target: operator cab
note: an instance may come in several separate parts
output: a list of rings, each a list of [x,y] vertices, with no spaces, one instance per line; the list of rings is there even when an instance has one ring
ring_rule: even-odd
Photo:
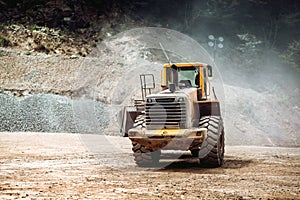
[[[209,89],[210,91],[208,77],[211,77],[211,66],[207,65],[208,64],[196,63],[177,63],[175,64],[165,64],[161,75],[161,82],[162,90],[164,90],[172,88],[172,85],[175,85],[175,88],[179,89],[190,88],[197,88],[200,97],[207,97],[209,94]]]

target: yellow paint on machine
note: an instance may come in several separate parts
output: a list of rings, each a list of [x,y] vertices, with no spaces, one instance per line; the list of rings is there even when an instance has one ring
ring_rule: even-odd
[[[182,67],[190,67],[192,65],[193,66],[197,66],[202,67],[207,65],[203,63],[168,63],[163,65],[165,66],[163,67],[172,67],[170,66],[174,65]]]
[[[201,66],[200,71],[200,88],[202,88],[201,92],[202,94],[200,95],[204,96],[205,95],[204,86],[204,80],[203,73],[203,69]]]
[[[166,137],[171,136],[169,137],[176,136],[183,136],[185,133],[185,129],[162,129],[160,130],[148,130],[146,131],[146,135],[157,136],[164,136]]]

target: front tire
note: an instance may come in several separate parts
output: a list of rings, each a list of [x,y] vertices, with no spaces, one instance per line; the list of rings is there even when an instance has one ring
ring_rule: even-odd
[[[143,167],[148,167],[157,165],[159,163],[160,155],[160,150],[152,152],[151,149],[145,147],[135,142],[132,142],[133,146],[132,149],[134,153],[134,155],[133,153],[134,159],[137,165]]]
[[[148,148],[136,142],[132,142],[133,147],[132,148],[134,159],[137,165],[143,167],[150,166],[154,166],[158,164],[159,162],[161,152],[160,150],[156,151],[154,151],[150,148]],[[145,122],[144,115],[139,115],[136,119],[134,123],[133,128],[140,129],[144,129],[145,127]]]
[[[222,118],[219,116],[205,116],[200,119],[199,126],[201,128],[207,128],[207,136],[203,143],[202,144],[200,149],[199,154],[200,163],[206,165],[204,166],[213,167],[221,167],[224,161],[224,131]]]

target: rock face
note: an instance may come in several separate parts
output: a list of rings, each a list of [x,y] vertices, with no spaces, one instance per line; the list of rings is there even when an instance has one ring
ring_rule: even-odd
[[[67,0],[57,1],[37,1],[31,2],[27,1],[23,2],[14,1],[1,2],[0,7],[8,12],[0,14],[0,22],[10,21],[11,22],[18,22],[23,24],[30,23],[34,23],[41,26],[56,27],[64,27],[73,30],[86,27],[89,25],[89,20],[96,16],[96,9],[91,9],[93,5],[90,4],[85,1],[80,1],[72,2]]]
[[[65,55],[73,57],[86,57],[96,45],[97,41],[101,41],[105,38],[132,27],[139,26],[142,22],[135,21],[131,15],[123,11],[120,5],[112,5],[115,1],[86,1],[78,0],[74,1],[66,0],[56,1],[52,0],[46,1],[5,1],[0,1],[0,47],[8,47],[25,51],[29,55],[38,52],[54,55]]]

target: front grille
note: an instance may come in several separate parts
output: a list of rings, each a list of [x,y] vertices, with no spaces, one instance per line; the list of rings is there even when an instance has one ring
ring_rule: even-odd
[[[145,110],[146,118],[146,125],[147,129],[151,129],[172,128],[185,128],[186,116],[186,107],[185,102],[179,102],[175,101],[175,98],[166,98],[164,99],[160,98],[152,102],[148,102],[147,101]]]
[[[155,101],[158,102],[174,102],[175,100],[175,98],[156,98]]]

